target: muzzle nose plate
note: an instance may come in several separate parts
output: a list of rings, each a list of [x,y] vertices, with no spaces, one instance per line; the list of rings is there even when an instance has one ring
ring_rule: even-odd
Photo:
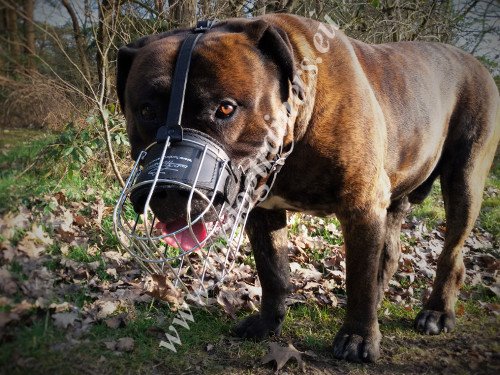
[[[154,182],[158,169],[160,169],[154,193],[170,190],[189,192],[193,187],[211,199],[215,193],[215,199],[232,204],[237,193],[236,183],[238,179],[231,168],[228,156],[217,142],[204,134],[192,129],[185,129],[182,141],[172,143],[168,145],[164,143],[153,144],[148,150],[143,162],[143,167],[132,189],[130,197],[135,213],[143,212],[146,199]],[[160,167],[161,156],[165,147],[167,148],[163,162]]]

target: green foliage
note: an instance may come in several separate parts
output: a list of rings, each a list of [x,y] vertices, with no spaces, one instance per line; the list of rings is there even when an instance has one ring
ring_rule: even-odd
[[[53,143],[49,146],[46,158],[60,161],[64,160],[65,164],[69,171],[74,171],[79,169],[91,160],[103,160],[107,158],[105,137],[102,130],[104,126],[105,119],[111,129],[111,140],[121,154],[126,154],[129,146],[128,138],[124,130],[124,125],[123,118],[116,113],[116,106],[110,105],[104,111],[104,118],[98,115],[91,115],[86,118],[84,125],[78,124],[78,127],[73,121],[67,125],[64,131],[59,134]]]
[[[33,204],[34,199],[45,194],[51,194],[64,187],[69,199],[81,199],[84,192],[90,187],[105,192],[101,194],[107,203],[114,202],[118,193],[118,186],[113,178],[108,176],[109,166],[102,121],[99,116],[92,115],[83,121],[69,123],[61,133],[24,130],[4,130],[0,138],[0,213],[16,207],[21,203],[28,206]],[[110,106],[106,111],[113,146],[116,158],[128,158],[129,146],[123,123],[123,118],[117,114],[115,106]],[[50,207],[50,202],[43,208],[45,213],[51,212],[56,207]]]
[[[97,149],[101,149],[104,147],[104,143],[101,137],[97,137],[93,128],[87,128],[79,131],[74,125],[74,123],[69,123],[66,128],[57,138],[50,148],[47,157],[56,160],[66,160],[68,168],[72,170],[80,168],[83,165],[92,157]]]

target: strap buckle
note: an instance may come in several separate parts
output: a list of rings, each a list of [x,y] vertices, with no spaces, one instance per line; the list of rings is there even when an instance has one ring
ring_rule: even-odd
[[[193,31],[193,32],[197,33],[201,33],[205,32],[210,29],[211,29],[215,22],[214,20],[200,20],[202,21],[198,21],[196,26]]]

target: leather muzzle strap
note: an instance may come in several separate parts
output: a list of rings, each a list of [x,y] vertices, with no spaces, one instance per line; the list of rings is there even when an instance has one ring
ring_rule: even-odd
[[[196,43],[202,34],[211,28],[215,22],[212,21],[199,21],[196,27],[193,31],[194,33],[189,35],[182,44],[178,55],[172,81],[169,106],[165,125],[159,128],[156,137],[156,142],[165,142],[168,137],[173,141],[182,141],[183,137],[183,130],[181,124],[184,101],[192,53]]]

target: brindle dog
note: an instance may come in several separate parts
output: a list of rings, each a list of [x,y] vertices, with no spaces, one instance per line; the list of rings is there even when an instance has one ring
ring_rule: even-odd
[[[287,248],[286,209],[324,216],[336,214],[341,223],[346,249],[347,285],[347,312],[345,321],[333,342],[333,356],[353,361],[375,361],[379,356],[380,333],[377,318],[377,306],[397,266],[400,253],[400,225],[411,204],[422,202],[436,178],[440,178],[446,213],[446,236],[444,248],[439,258],[433,291],[414,323],[418,331],[429,334],[451,331],[455,324],[454,303],[464,276],[462,247],[479,213],[485,179],[495,154],[500,135],[500,100],[497,87],[486,69],[470,55],[452,46],[435,43],[407,42],[371,45],[349,38],[330,25],[291,15],[268,15],[253,19],[234,19],[221,22],[201,37],[194,50],[184,106],[183,125],[206,133],[220,142],[236,165],[255,158],[270,131],[281,135],[285,148],[294,143],[294,149],[277,177],[269,198],[250,212],[247,227],[262,288],[261,313],[246,318],[233,330],[240,337],[261,339],[280,332],[286,310],[285,299],[290,287]],[[133,157],[154,140],[156,130],[165,122],[172,73],[179,47],[189,31],[178,30],[143,38],[119,50],[117,84],[119,100],[126,116]],[[289,122],[279,121],[285,102],[293,97]]]

